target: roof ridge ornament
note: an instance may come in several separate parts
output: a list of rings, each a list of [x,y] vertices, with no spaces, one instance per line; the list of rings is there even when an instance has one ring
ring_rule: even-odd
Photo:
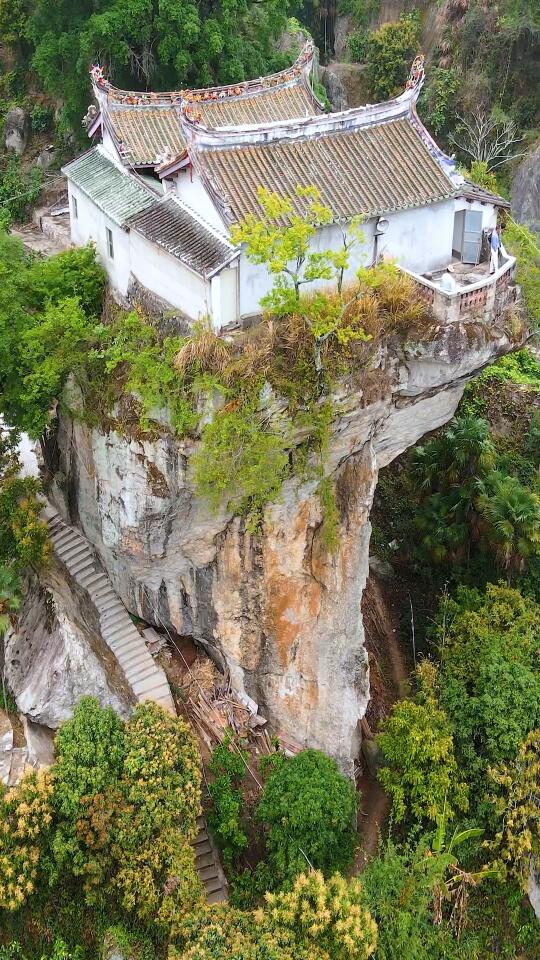
[[[205,103],[262,92],[306,80],[312,68],[315,50],[314,41],[310,37],[305,43],[296,60],[291,66],[279,72],[255,79],[250,79],[237,83],[191,90],[185,89],[177,91],[151,92],[123,90],[114,86],[107,78],[102,67],[98,64],[93,64],[90,70],[90,77],[96,97],[100,103],[102,99],[123,106],[159,106],[176,105],[185,108],[190,104]]]
[[[405,87],[406,90],[413,90],[419,93],[425,79],[425,68],[424,70],[425,59],[423,54],[418,54],[413,61]]]

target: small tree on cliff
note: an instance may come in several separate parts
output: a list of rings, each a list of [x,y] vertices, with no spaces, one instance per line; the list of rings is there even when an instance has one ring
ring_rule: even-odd
[[[257,196],[264,215],[258,219],[250,212],[231,232],[233,242],[245,244],[247,256],[253,263],[266,265],[269,273],[276,277],[274,287],[261,301],[261,306],[278,317],[300,314],[314,339],[315,365],[318,372],[322,369],[321,347],[329,338],[336,337],[340,343],[370,339],[363,330],[343,322],[349,304],[344,289],[344,277],[350,263],[350,249],[364,239],[360,217],[353,218],[346,227],[341,227],[342,241],[341,249],[311,250],[311,243],[319,228],[331,225],[335,219],[332,210],[321,202],[321,195],[316,187],[297,185],[293,197],[281,196],[260,186]],[[334,286],[338,297],[327,296],[320,293],[303,295],[303,288],[317,281],[326,281]]]
[[[335,762],[319,751],[311,749],[303,751],[291,759],[279,754],[272,758],[272,769],[264,787],[256,815],[265,825],[268,856],[271,874],[276,886],[290,881],[309,866],[319,869],[327,876],[337,869],[344,869],[349,864],[354,847],[354,824],[356,808],[356,794],[353,784],[340,773]]]

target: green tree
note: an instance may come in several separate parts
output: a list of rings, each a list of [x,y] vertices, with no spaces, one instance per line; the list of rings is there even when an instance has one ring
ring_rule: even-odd
[[[499,827],[491,847],[497,854],[499,864],[516,878],[523,890],[527,892],[531,869],[535,869],[540,859],[540,731],[536,729],[527,735],[520,745],[516,756],[511,762],[490,770],[490,777],[500,790],[492,799],[499,822]]]
[[[489,584],[484,591],[458,589],[456,600],[442,599],[433,638],[439,645],[441,660],[440,701],[451,722],[458,764],[470,786],[470,802],[482,816],[493,817],[486,800],[487,768],[511,761],[515,756],[520,743],[530,731],[540,726],[540,606],[507,586]]]
[[[45,0],[36,0],[27,27],[27,34],[33,46],[32,64],[47,93],[63,102],[63,128],[78,131],[90,94],[88,71],[92,62],[100,61],[119,86],[141,89],[172,89],[240,81],[286,66],[290,59],[276,49],[276,41],[286,28],[287,5],[277,0],[261,4],[253,0],[219,0],[208,5],[190,0],[58,0],[53,11]]]
[[[342,245],[339,250],[330,249],[319,251],[311,250],[311,242],[321,226],[330,224],[334,221],[333,211],[322,203],[318,188],[296,186],[295,199],[269,192],[261,186],[258,191],[258,200],[264,215],[259,220],[251,213],[230,230],[233,242],[245,244],[247,256],[254,263],[266,265],[270,274],[276,277],[272,291],[261,300],[261,305],[273,314],[279,317],[297,313],[302,317],[314,341],[315,367],[318,373],[322,369],[321,348],[330,338],[336,338],[341,345],[355,339],[368,340],[365,330],[345,321],[345,313],[356,295],[349,300],[344,289],[345,274],[350,262],[350,249],[363,239],[360,217],[354,218],[342,232]],[[337,297],[317,293],[301,297],[301,288],[318,281],[327,281],[337,288]],[[301,213],[296,211],[294,201],[299,201],[304,205]]]
[[[410,825],[437,822],[442,815],[451,820],[459,811],[464,812],[468,806],[467,786],[460,778],[455,756],[451,725],[437,698],[437,676],[435,667],[426,660],[416,671],[418,692],[414,700],[405,699],[397,702],[382,725],[376,740],[383,754],[384,764],[377,775],[392,800],[392,812],[396,822],[404,821]]]
[[[407,78],[411,64],[419,49],[420,22],[416,13],[402,15],[398,22],[384,24],[369,34],[367,48],[368,75],[373,96],[378,100],[382,101],[401,92]]]
[[[489,549],[494,551],[497,562],[507,574],[509,584],[513,575],[524,571],[528,559],[540,552],[540,497],[521,483],[517,478],[494,471],[487,476],[481,485],[478,500],[479,510],[487,526],[483,534]]]
[[[309,865],[329,875],[333,870],[348,866],[354,847],[354,821],[356,810],[356,794],[353,784],[340,773],[334,761],[317,750],[305,750],[289,760],[280,754],[275,757],[257,809],[257,818],[264,824],[270,873],[276,886],[291,880]]]
[[[248,752],[236,743],[229,734],[223,742],[214,748],[208,768],[214,777],[208,788],[213,805],[208,815],[208,822],[223,854],[225,865],[231,868],[248,845],[248,839],[242,824],[242,815],[243,799],[241,787],[246,771]]]
[[[377,941],[377,927],[364,904],[360,882],[356,877],[349,881],[336,874],[326,881],[319,870],[297,875],[290,892],[267,893],[265,906],[251,913],[240,911],[225,905],[210,908],[186,918],[178,931],[177,943],[181,950],[171,948],[168,960],[229,960],[234,956],[235,960],[347,960],[364,960],[373,955]]]

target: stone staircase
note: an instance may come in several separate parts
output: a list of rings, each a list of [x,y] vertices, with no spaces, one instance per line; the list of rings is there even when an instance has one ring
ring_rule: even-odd
[[[98,613],[102,636],[116,658],[132,691],[139,702],[152,700],[160,704],[176,716],[176,709],[164,671],[154,661],[146,646],[145,639],[135,627],[86,538],[75,528],[64,523],[55,509],[47,504],[41,512],[42,519],[47,522],[54,552],[67,569],[74,581],[88,594]],[[193,843],[196,860],[195,864],[209,904],[228,900],[228,888],[216,848],[209,836],[205,819],[202,815],[197,818],[198,833]],[[14,757],[12,762],[14,776],[20,779],[26,760]],[[156,642],[157,635],[147,630],[152,643]],[[9,779],[9,785],[13,785],[18,781]]]
[[[46,505],[40,514],[48,524],[53,550],[80,588],[88,594],[98,614],[102,636],[114,655],[124,674],[127,682],[138,702],[153,700],[175,715],[176,711],[167,679],[163,670],[157,665],[148,651],[144,639],[134,625],[124,605],[120,600],[88,541],[77,529],[64,523],[52,506]]]
[[[205,890],[206,898],[208,905],[226,901],[228,897],[228,885],[223,871],[220,864],[219,857],[208,831],[205,818],[201,814],[197,819],[198,834],[192,844],[195,851],[195,866],[200,879]]]

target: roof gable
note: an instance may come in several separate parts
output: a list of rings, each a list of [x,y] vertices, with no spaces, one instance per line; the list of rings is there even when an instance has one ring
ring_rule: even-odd
[[[96,147],[73,161],[62,168],[69,181],[77,186],[114,222],[123,227],[129,218],[152,205],[155,201],[155,195],[130,175],[122,170],[110,160],[100,147]]]
[[[91,73],[94,91],[100,106],[102,121],[116,143],[120,156],[129,166],[159,166],[165,159],[180,158],[186,153],[186,141],[181,121],[186,112],[210,128],[248,124],[264,124],[322,114],[322,105],[313,94],[309,82],[315,46],[308,41],[294,65],[288,69],[266,77],[223,86],[161,93],[120,90],[107,81],[99,67],[93,67]],[[93,111],[87,117],[89,126],[93,119]]]
[[[156,244],[205,278],[209,277],[237,256],[239,251],[200,218],[176,197],[168,196],[130,220],[129,227]]]

